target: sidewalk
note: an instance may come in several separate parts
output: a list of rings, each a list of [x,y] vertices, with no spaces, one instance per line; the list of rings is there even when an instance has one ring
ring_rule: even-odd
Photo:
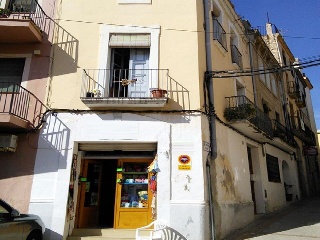
[[[262,240],[310,240],[320,239],[320,197],[313,197],[315,198],[306,199],[293,203],[275,212],[263,215],[247,226],[246,227],[235,232],[230,236],[223,240],[242,240],[247,239]]]

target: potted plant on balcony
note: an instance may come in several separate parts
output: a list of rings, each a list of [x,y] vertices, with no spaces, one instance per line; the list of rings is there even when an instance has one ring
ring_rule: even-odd
[[[150,89],[150,90],[152,94],[153,98],[161,98],[165,97],[165,94],[167,94],[167,91],[159,88],[152,88],[154,89]]]
[[[248,104],[242,104],[237,107],[229,107],[225,109],[224,113],[224,117],[225,117],[227,121],[232,121],[236,120],[249,119],[255,116],[255,109],[252,105]]]
[[[96,97],[100,97],[101,95],[101,91],[98,89],[94,89],[86,93],[86,97],[90,97],[91,98]]]
[[[10,10],[8,9],[0,8],[0,18],[8,18],[10,15]]]

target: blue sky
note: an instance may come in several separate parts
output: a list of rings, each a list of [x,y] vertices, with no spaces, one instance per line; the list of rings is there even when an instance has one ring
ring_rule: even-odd
[[[290,0],[292,1],[284,0],[231,0],[235,6],[238,15],[249,21],[253,27],[258,26],[264,26],[267,21],[269,15],[269,21],[274,24],[281,32],[285,40],[295,57],[304,60],[311,57],[316,57],[320,58],[320,0]],[[320,66],[314,67],[303,69],[303,71],[310,80],[314,88],[312,89],[311,94],[317,128],[320,130]]]

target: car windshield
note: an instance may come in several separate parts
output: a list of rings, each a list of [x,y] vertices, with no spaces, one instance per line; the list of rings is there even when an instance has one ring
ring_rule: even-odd
[[[0,205],[0,214],[3,213],[9,213],[4,207]]]

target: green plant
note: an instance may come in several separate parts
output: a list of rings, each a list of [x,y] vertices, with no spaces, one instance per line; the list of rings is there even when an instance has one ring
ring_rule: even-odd
[[[227,121],[239,120],[243,119],[247,119],[252,118],[255,114],[255,109],[252,105],[248,104],[242,104],[237,107],[229,107],[225,109],[224,113],[224,117],[225,117]]]
[[[3,16],[8,17],[10,14],[10,10],[8,9],[0,8],[0,16]]]

